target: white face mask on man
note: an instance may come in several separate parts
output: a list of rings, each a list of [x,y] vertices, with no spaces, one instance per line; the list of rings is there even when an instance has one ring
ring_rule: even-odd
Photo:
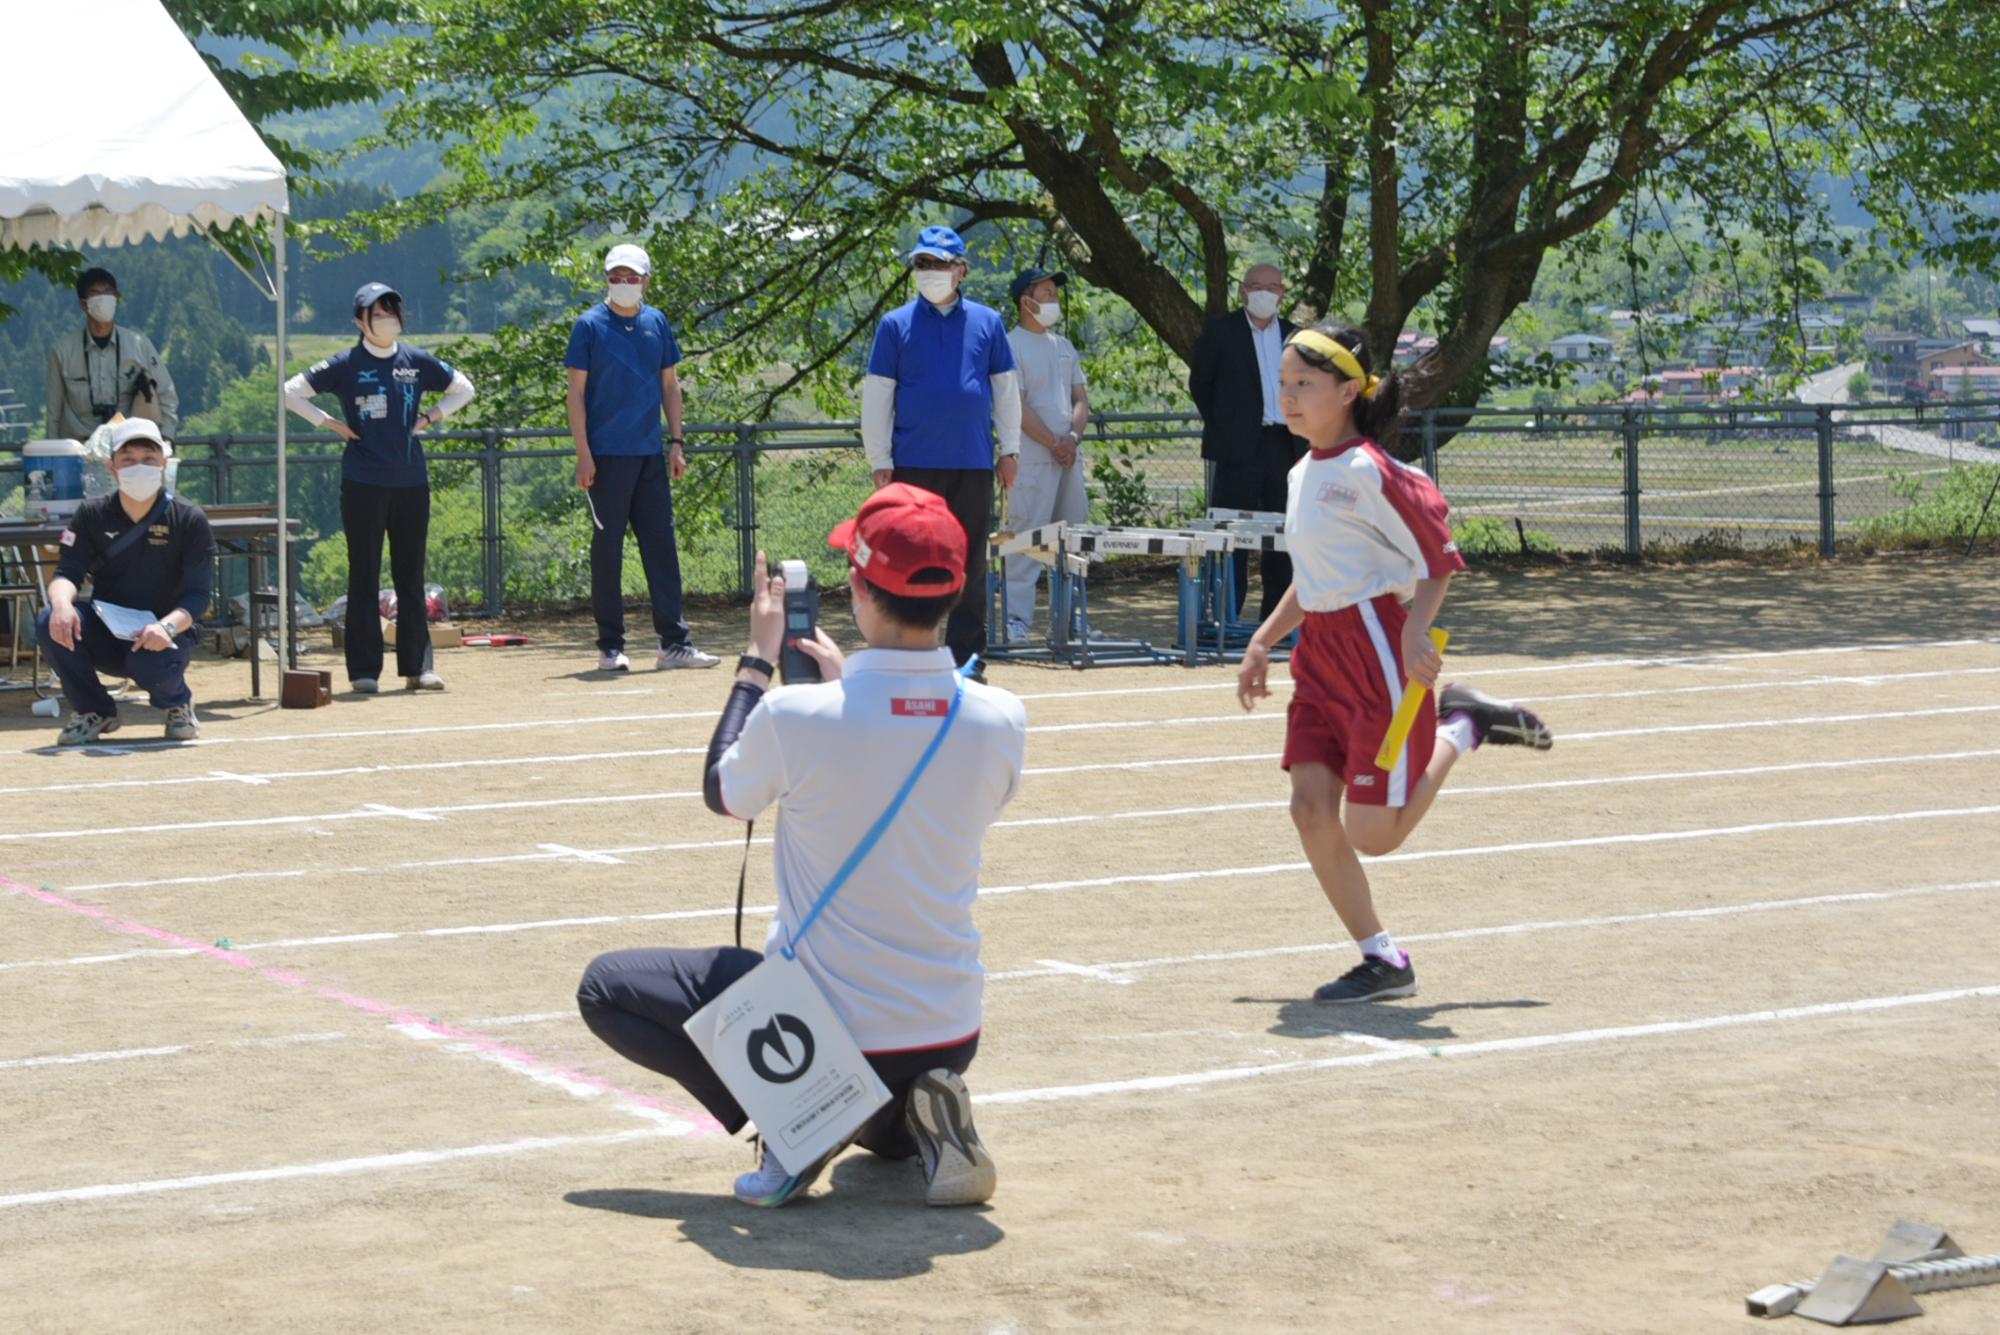
[[[953,299],[957,275],[951,270],[917,270],[915,274],[915,283],[919,294],[927,301],[934,305],[941,305]]]
[[[637,307],[641,304],[644,289],[641,283],[609,283],[608,288],[608,298],[611,305],[627,309]]]
[[[113,293],[100,293],[91,296],[86,300],[85,307],[90,318],[100,323],[110,323],[114,320],[119,298]]]
[[[1280,301],[1278,294],[1265,290],[1256,290],[1248,293],[1245,299],[1245,308],[1252,317],[1259,320],[1269,320],[1277,313]]]
[[[1034,319],[1046,328],[1058,325],[1063,317],[1059,299],[1046,302],[1031,302],[1034,308]]]
[[[132,463],[123,466],[115,471],[119,489],[125,496],[137,502],[151,501],[161,491],[164,475],[164,468],[158,465]]]

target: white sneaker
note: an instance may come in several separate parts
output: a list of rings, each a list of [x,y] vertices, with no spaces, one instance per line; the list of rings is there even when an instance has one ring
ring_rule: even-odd
[[[167,709],[164,735],[166,739],[176,741],[190,741],[198,738],[201,730],[192,702]]]
[[[691,642],[683,642],[676,645],[661,647],[656,658],[656,667],[661,670],[685,668],[713,668],[719,664],[720,658],[697,649]]]
[[[413,691],[438,692],[447,689],[444,681],[436,672],[426,671],[417,676],[405,678],[406,689]]]
[[[909,1088],[905,1109],[906,1125],[918,1145],[926,1180],[926,1203],[933,1206],[969,1205],[988,1201],[996,1189],[997,1173],[994,1158],[979,1139],[973,1123],[971,1096],[961,1076],[942,1067],[919,1077]]]
[[[379,692],[378,679],[370,677],[351,679],[350,688],[353,693],[360,694],[375,694]]]
[[[615,652],[602,655],[598,663],[598,670],[605,672],[622,672],[629,671],[630,665],[629,660],[623,652]]]
[[[803,1194],[822,1173],[840,1149],[824,1157],[802,1172],[795,1175],[784,1167],[766,1142],[761,1142],[760,1166],[755,1170],[739,1175],[734,1184],[734,1194],[741,1203],[760,1208],[776,1208]]]
[[[1029,626],[1020,618],[1009,618],[1006,626],[1005,641],[1007,645],[1022,645],[1028,643],[1032,637]]]

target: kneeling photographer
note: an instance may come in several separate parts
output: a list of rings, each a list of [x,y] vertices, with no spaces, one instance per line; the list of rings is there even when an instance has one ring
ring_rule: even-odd
[[[751,614],[752,640],[709,748],[703,790],[712,811],[750,821],[775,802],[781,814],[775,842],[777,909],[763,952],[741,948],[626,950],[600,956],[587,970],[577,993],[583,1018],[600,1038],[626,1058],[679,1082],[733,1134],[748,1117],[682,1027],[699,1010],[770,957],[796,958],[891,1095],[853,1140],[883,1158],[920,1158],[930,1205],[973,1204],[994,1192],[995,1164],[973,1128],[971,1100],[962,1077],[977,1051],[982,1018],[983,972],[974,918],[984,833],[1018,788],[1025,749],[1026,711],[1012,694],[959,676],[938,634],[966,587],[967,535],[939,495],[896,483],[873,494],[828,540],[849,555],[853,614],[867,648],[847,660],[822,631],[792,642],[820,667],[822,682],[767,689],[787,641],[783,579],[769,577],[760,552]],[[778,1206],[803,1193],[841,1150],[810,1163],[784,1164],[766,1138],[759,1168],[738,1178],[734,1194],[747,1205]]]

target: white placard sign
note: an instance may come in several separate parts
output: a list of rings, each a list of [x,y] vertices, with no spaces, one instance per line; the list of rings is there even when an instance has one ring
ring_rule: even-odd
[[[890,1100],[890,1095],[801,963],[775,953],[685,1022],[684,1029],[785,1166],[796,1173],[847,1142],[874,1113]]]

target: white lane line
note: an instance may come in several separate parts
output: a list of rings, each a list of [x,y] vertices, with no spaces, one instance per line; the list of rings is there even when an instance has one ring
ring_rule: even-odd
[[[588,796],[400,808],[371,803],[358,809],[341,812],[155,824],[125,827],[27,831],[0,833],[0,842],[71,839],[207,829],[293,825],[386,818],[430,820],[449,815],[693,799],[702,795],[696,789],[673,792]],[[1563,734],[1559,741],[1573,743],[1627,737],[1894,720],[2000,712],[2000,703],[1837,715],[1819,715],[1726,722],[1664,725]],[[1283,713],[1273,713],[1147,721],[1102,721],[1032,727],[1028,731],[1083,731],[1242,721],[1246,719],[1283,722]],[[997,828],[1033,822],[995,822]]]
[[[584,796],[402,808],[375,803],[339,812],[153,824],[136,826],[0,833],[0,841],[14,842],[51,839],[76,839],[178,831],[311,824],[387,818],[437,822],[447,815],[666,801],[701,797],[699,790],[675,792]]]
[[[1056,960],[1038,959],[1037,963],[1052,972],[1075,976],[1118,985],[1132,985],[1133,979],[1088,966],[1078,965]]]
[[[1844,816],[1673,831],[1658,831],[1396,853],[1361,860],[1369,865],[1564,849],[1725,838],[1782,831],[1856,826],[1926,820],[1951,820],[2000,814],[2000,805]],[[1300,861],[1238,868],[1139,874],[981,888],[981,897],[1012,893],[1106,887],[1133,884],[1162,884],[1196,880],[1266,875],[1310,870],[1309,862]]]
[[[1779,831],[1850,827],[1929,820],[1952,820],[2000,814],[2000,805],[1869,814],[1687,830],[1650,832],[1399,853],[1366,860],[1369,864],[1499,855],[1555,849],[1672,842],[1733,837]],[[602,915],[521,922],[291,938],[232,946],[236,952],[308,948],[413,939],[505,934],[646,922],[680,921],[732,915],[734,906],[632,915]],[[981,897],[1034,892],[1068,891],[1134,885],[1163,885],[1297,873],[1311,869],[1305,861],[1236,867],[1159,872],[981,887]],[[111,963],[140,958],[166,958],[194,953],[179,948],[161,948],[110,955],[0,962],[0,972],[28,968],[50,968]],[[767,915],[775,911],[771,904],[745,908],[746,914]]]
[[[288,780],[307,780],[477,768],[558,765],[706,754],[705,745],[549,755],[468,758],[456,760],[349,766],[331,768],[242,774],[216,769],[205,774],[89,781],[0,788],[0,794],[52,793],[231,783],[262,785]]]
[[[231,873],[81,884],[69,888],[78,892],[117,889],[141,889],[239,880],[370,875],[389,871],[548,861],[622,862],[626,858],[642,854],[741,847],[740,839],[713,840],[581,850],[558,844],[543,843],[532,853],[405,861],[378,870],[363,866]],[[1893,756],[1876,756],[1784,764],[1528,782],[1497,785],[1448,787],[1441,796],[1499,795],[1519,792],[1680,781],[1916,763],[1937,763],[2000,756],[2000,748]],[[1266,802],[1051,818],[1025,818],[995,823],[995,828],[1085,822],[1091,820],[1126,820],[1233,810],[1275,809],[1289,805],[1285,799]],[[1185,763],[1278,759],[1277,753],[1189,760]],[[1159,761],[1134,764],[1179,764],[1183,761]],[[752,842],[768,846],[769,837]]]
[[[213,1043],[172,1045],[163,1047],[106,1051],[0,1060],[0,1070],[5,1070],[129,1060],[228,1048],[278,1046],[346,1040],[350,1035],[340,1032],[287,1035]]]
[[[1782,718],[1691,724],[1661,725],[1590,732],[1557,732],[1558,743],[1574,743],[1609,738],[1772,727],[1807,727],[1835,723],[1877,721],[1955,715],[2000,712],[2000,704],[1830,715],[1818,714]],[[1285,722],[1285,712],[1273,710],[1264,712],[1145,720],[1105,720],[1049,725],[1030,725],[1029,733],[1067,733],[1240,723],[1250,721]]]
[[[1440,1058],[1457,1058],[1599,1044],[1821,1018],[2000,997],[2000,986],[1979,986],[1935,992],[1871,998],[1626,1026],[1606,1027],[1427,1047],[1412,1045],[1336,1057],[1158,1075],[1134,1079],[975,1094],[975,1102],[986,1106],[1062,1101],[1194,1087],[1300,1073],[1422,1059],[1428,1054]]]
[[[229,783],[261,786],[285,780],[309,780],[404,773],[609,762],[705,754],[703,745],[516,757],[470,757],[465,759],[254,773],[215,770],[204,774],[0,787],[0,794],[52,793]],[[1777,678],[1771,680],[1558,695],[1525,695],[1521,699],[1538,704],[1852,685],[1872,687],[1920,679],[1947,678],[2000,673],[2000,667],[1889,674]],[[1138,769],[1268,758],[1263,753],[1231,757],[1166,759],[1030,768],[1025,774],[1060,774],[1112,769]],[[1234,689],[1217,684],[1195,687],[1145,688],[1166,691],[1201,691]],[[1079,693],[1112,696],[1146,693],[1137,689]],[[1605,734],[1578,734],[1568,739],[1581,740]],[[1290,683],[1273,679],[1274,688]],[[1143,726],[1143,721],[1120,726]]]
[[[1789,899],[1763,900],[1701,908],[1664,910],[1598,916],[1578,919],[1534,921],[1398,935],[1398,941],[1413,944],[1594,929],[1639,924],[1698,920],[1841,905],[1885,903],[1911,898],[2000,889],[2000,879],[1836,893]],[[1091,968],[1113,974],[1208,963],[1248,961],[1300,955],[1349,952],[1357,948],[1351,940],[1225,951],[1203,952],[1096,964]],[[1040,968],[991,972],[986,975],[989,983],[1066,976],[1067,970]]]
[[[1355,1031],[1338,1031],[1336,1035],[1342,1039],[1357,1045],[1383,1051],[1399,1051],[1414,1049],[1409,1055],[1421,1055],[1424,1050],[1422,1045],[1406,1040],[1397,1040]]]
[[[134,1181],[31,1192],[0,1196],[0,1209],[68,1202],[99,1200],[236,1185],[344,1175],[418,1167],[463,1160],[500,1157],[558,1149],[619,1145],[640,1140],[673,1136],[674,1131],[664,1128],[650,1128],[586,1135],[527,1137],[489,1144],[415,1151],[177,1178]]]
[[[1700,908],[1651,911],[1562,920],[1541,920],[1401,935],[1398,939],[1409,944],[1482,939],[1668,922],[1713,919],[1844,905],[1889,903],[1907,899],[2000,889],[2000,880],[1979,881],[1833,893],[1792,899],[1762,900]],[[1100,981],[1130,983],[1139,971],[1218,962],[1230,963],[1352,951],[1355,943],[1344,941],[1196,953],[1085,965],[1038,959],[1040,967],[990,972],[985,979],[997,983],[1083,975]],[[581,1020],[573,1008],[463,1020],[465,1028],[479,1030]],[[175,1047],[0,1062],[0,1068],[173,1054],[183,1050]],[[276,1043],[326,1041],[347,1037],[340,1034],[307,1034],[241,1042]],[[1157,1037],[1235,1032],[1221,1029],[1161,1032]],[[701,916],[720,916],[722,911],[707,911]],[[160,954],[187,954],[191,951],[164,951]],[[418,1027],[425,1038],[430,1032]]]

